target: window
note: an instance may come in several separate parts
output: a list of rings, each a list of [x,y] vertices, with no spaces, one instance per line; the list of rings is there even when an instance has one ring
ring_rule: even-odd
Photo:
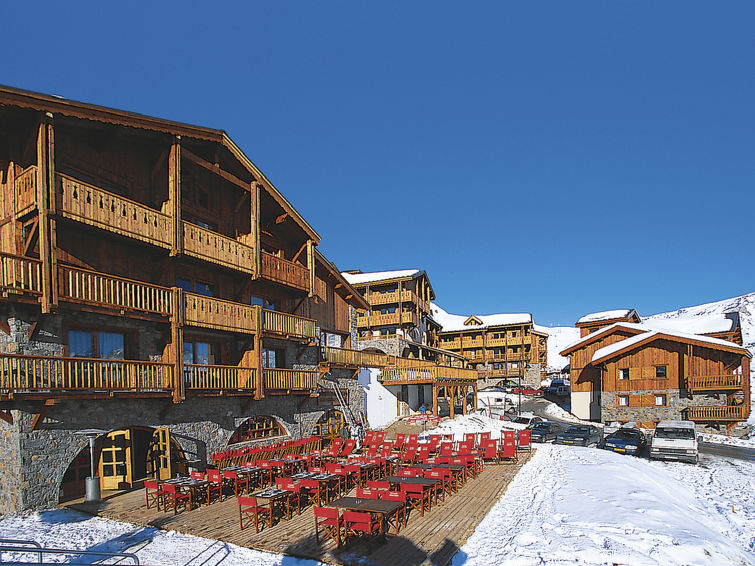
[[[220,359],[217,355],[218,349],[216,344],[197,341],[185,341],[183,345],[183,360],[184,364],[206,365],[216,365]]]
[[[630,372],[629,368],[619,369],[619,379],[623,380],[627,380],[630,379]]]
[[[275,302],[269,299],[255,296],[252,296],[250,302],[251,305],[258,305],[270,310],[277,310],[277,306]],[[360,311],[358,316],[365,316],[366,312],[364,311]]]
[[[667,404],[667,398],[666,394],[657,394],[659,395],[655,395],[655,406],[666,406]]]
[[[282,436],[286,435],[285,431],[275,418],[267,416],[258,416],[246,420],[239,426],[230,439],[229,444],[232,444],[247,441]]]
[[[619,395],[618,398],[618,406],[626,407],[629,406],[629,396],[627,395]]]
[[[104,359],[125,360],[125,334],[112,332],[94,331],[70,330],[68,333],[69,356],[74,357],[97,358]]]
[[[262,362],[264,368],[285,368],[285,355],[283,349],[273,348],[263,348],[262,353]]]
[[[667,376],[667,366],[664,365],[660,365],[655,367],[656,373],[656,378],[661,379],[665,379]]]
[[[193,292],[205,296],[214,297],[214,285],[204,282],[181,278],[176,278],[176,286],[187,292]]]

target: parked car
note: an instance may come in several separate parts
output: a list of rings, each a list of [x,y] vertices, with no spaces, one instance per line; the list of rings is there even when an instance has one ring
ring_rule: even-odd
[[[544,393],[547,395],[563,396],[569,394],[569,386],[564,379],[553,379],[548,387],[544,387]]]
[[[697,464],[699,460],[698,449],[698,440],[695,433],[695,425],[693,421],[675,420],[666,420],[658,423],[651,441],[649,455],[649,459],[674,460],[686,461]]]
[[[532,426],[532,442],[544,443],[550,440],[555,440],[559,432],[563,431],[563,427],[558,423],[550,421],[542,421]]]
[[[518,394],[521,392],[522,395],[532,395],[541,396],[544,394],[543,391],[544,390],[527,387],[523,387],[521,388],[517,387],[512,390],[512,394]]]
[[[587,446],[599,442],[602,436],[598,428],[590,425],[573,425],[557,435],[555,442],[557,444],[573,444]]]
[[[647,446],[647,440],[643,432],[636,428],[626,427],[618,430],[608,435],[599,443],[599,447],[619,453],[636,454],[642,451]]]
[[[482,414],[489,417],[499,417],[516,409],[515,405],[506,395],[502,388],[492,387],[494,388],[486,388],[477,392],[477,401],[478,413]],[[472,394],[468,394],[467,401],[470,406],[474,401]]]
[[[511,422],[517,424],[524,425],[525,428],[532,428],[536,425],[540,423],[544,422],[544,419],[531,413],[522,413],[511,420]]]

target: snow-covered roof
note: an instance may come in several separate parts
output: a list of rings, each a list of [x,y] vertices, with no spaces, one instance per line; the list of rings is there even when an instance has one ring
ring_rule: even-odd
[[[691,317],[671,319],[654,318],[649,320],[647,318],[642,324],[661,330],[667,330],[673,332],[685,332],[695,334],[707,334],[732,331],[736,328],[738,317],[735,313],[730,314],[718,313]]]
[[[588,314],[579,319],[576,324],[595,322],[620,318],[627,318],[635,309],[619,309]]]
[[[343,272],[342,275],[351,285],[375,282],[385,280],[390,280],[399,278],[412,277],[422,272],[416,269],[409,269],[407,270],[402,270],[375,272],[363,273],[351,273]]]
[[[615,323],[589,334],[571,343],[562,350],[561,353],[571,350],[581,345],[595,340],[596,339],[612,333],[617,329],[621,328],[629,330],[644,332],[651,330],[651,328],[641,324],[636,323],[618,322],[620,323]]]
[[[436,304],[431,301],[431,315],[441,326],[443,332],[467,330],[481,329],[493,326],[499,326],[517,324],[526,324],[532,322],[532,315],[528,313],[507,313],[487,315],[472,315],[480,320],[482,324],[465,325],[465,323],[471,316],[457,315],[448,313]]]
[[[651,339],[657,336],[665,338],[676,338],[709,344],[712,346],[722,346],[728,348],[733,348],[749,353],[741,346],[732,342],[700,335],[658,330],[649,330],[649,331],[601,348],[594,353],[591,362],[596,363],[611,356],[617,352],[633,346]]]

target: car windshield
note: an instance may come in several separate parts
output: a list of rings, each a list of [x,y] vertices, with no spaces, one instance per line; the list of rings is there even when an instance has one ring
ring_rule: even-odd
[[[516,423],[525,424],[529,424],[531,421],[532,417],[517,416],[512,422]]]
[[[589,434],[590,432],[590,427],[586,426],[571,426],[566,432],[569,434]]]
[[[656,438],[673,439],[694,440],[695,436],[694,430],[690,428],[675,428],[666,427],[662,428],[657,428],[655,434]]]
[[[537,423],[533,428],[533,432],[548,432],[552,424],[548,423]]]
[[[623,429],[615,432],[610,436],[617,439],[628,440],[635,440],[639,438],[641,432],[634,430],[629,430]]]

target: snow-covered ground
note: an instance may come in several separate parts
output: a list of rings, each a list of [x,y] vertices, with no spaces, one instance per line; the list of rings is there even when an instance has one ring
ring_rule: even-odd
[[[531,461],[522,468],[507,490],[454,558],[453,565],[586,565],[621,564],[704,565],[755,564],[755,464],[703,456],[700,465],[654,462],[591,448],[545,445],[540,445]],[[317,562],[261,552],[213,540],[86,516],[72,511],[56,510],[0,519],[0,538],[33,539],[47,546],[110,552],[134,552],[143,564],[202,566],[272,565],[309,566]],[[445,423],[445,429],[459,437],[465,432],[490,431],[493,437],[500,433],[500,421],[477,416],[461,416]],[[4,553],[3,560],[14,558]]]
[[[560,352],[570,345],[578,340],[580,336],[580,330],[575,327],[547,327],[535,324],[534,326],[537,331],[548,333],[547,352],[547,370],[550,372],[556,372],[560,371],[569,364],[569,358],[561,356]]]

